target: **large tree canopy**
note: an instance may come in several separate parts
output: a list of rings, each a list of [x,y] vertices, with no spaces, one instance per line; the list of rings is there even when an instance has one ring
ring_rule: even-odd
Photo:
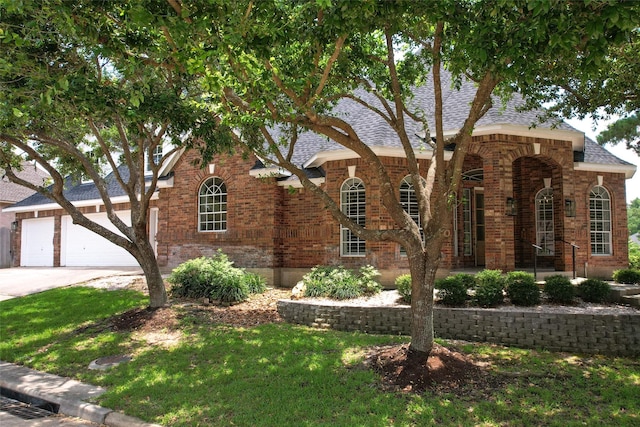
[[[147,232],[147,215],[163,164],[179,147],[192,145],[195,137],[204,136],[212,141],[211,127],[196,125],[210,115],[209,110],[194,100],[194,87],[187,75],[169,67],[147,66],[141,58],[130,50],[135,44],[158,39],[153,29],[131,31],[119,24],[117,10],[104,15],[88,15],[81,2],[44,1],[3,4],[0,9],[0,165],[10,180],[30,188],[58,203],[79,224],[101,235],[131,253],[143,269],[150,289],[150,305],[156,307],[166,304],[166,292]],[[66,187],[87,179],[94,182],[103,202],[106,213],[119,232],[114,232],[90,220],[66,197]],[[24,159],[33,159],[52,176],[53,185],[38,186],[22,180],[16,172]],[[116,215],[109,186],[118,187],[128,198],[131,208],[131,219],[126,222]],[[145,48],[145,60],[152,61],[152,45]],[[165,146],[162,158],[153,155],[157,148]],[[102,43],[105,33],[111,43]]]
[[[396,241],[406,249],[412,276],[412,352],[421,357],[429,353],[433,342],[432,308],[433,286],[443,238],[451,223],[451,195],[457,192],[460,181],[462,164],[475,124],[492,105],[494,92],[506,96],[514,89],[547,88],[539,76],[556,76],[565,70],[548,70],[552,59],[587,69],[606,55],[609,45],[628,36],[631,5],[611,2],[431,1],[355,2],[320,0],[315,2],[299,1],[169,2],[180,20],[173,19],[167,28],[175,47],[174,60],[202,78],[203,88],[210,94],[218,120],[237,130],[237,143],[253,151],[263,159],[296,175],[305,187],[322,199],[337,221],[363,239]],[[294,159],[297,146],[308,132],[319,134],[357,153],[374,171],[384,207],[397,226],[392,229],[377,229],[369,224],[364,228],[347,217],[325,188],[314,185]],[[358,118],[340,115],[340,104],[353,101],[386,123],[404,151],[419,207],[422,231],[401,206],[385,165],[370,147],[373,141],[356,125]],[[452,89],[443,83],[443,71],[451,75],[455,88],[470,80],[476,88],[468,113],[457,134],[445,140],[443,129],[443,92]],[[428,171],[419,171],[416,152],[426,145],[432,154]],[[413,100],[416,85],[426,84],[434,88],[430,99]],[[451,161],[444,162],[445,145],[456,146]],[[416,134],[424,138],[416,142]]]
[[[51,4],[63,5],[70,27],[94,28],[87,33],[88,44],[105,50],[96,58],[116,56],[125,76],[169,71],[198,80],[202,92],[193,97],[188,90],[175,93],[212,112],[207,118],[192,124],[235,130],[229,134],[238,145],[254,152],[268,164],[282,168],[299,178],[304,187],[321,199],[338,222],[362,239],[396,241],[406,249],[412,277],[412,354],[425,358],[433,344],[433,286],[444,236],[451,224],[451,197],[458,189],[463,161],[475,124],[493,104],[492,94],[509,95],[514,88],[536,95],[555,82],[543,78],[562,76],[570,64],[580,70],[590,70],[607,55],[609,46],[629,36],[635,4],[606,1],[572,2],[525,2],[514,0],[331,1],[229,0],[198,1],[160,0],[110,2],[68,2],[60,0]],[[360,155],[373,171],[386,213],[396,224],[392,229],[377,229],[368,223],[365,228],[348,218],[324,187],[315,185],[293,160],[301,139],[310,133],[327,138]],[[381,119],[405,155],[418,202],[421,221],[419,226],[401,206],[384,163],[369,146],[373,141],[355,125],[356,118],[339,114],[340,103],[352,102]],[[457,134],[446,139],[443,131],[444,93],[469,82],[475,86],[475,94]],[[431,153],[428,171],[418,169],[417,150],[427,150]],[[413,98],[416,86],[427,84],[432,88],[429,99]],[[445,146],[455,146],[452,158],[445,163]],[[141,101],[134,90],[129,105]]]

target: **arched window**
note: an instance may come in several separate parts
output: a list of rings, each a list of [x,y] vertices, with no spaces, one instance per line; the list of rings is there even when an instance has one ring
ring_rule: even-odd
[[[536,244],[542,248],[540,255],[553,255],[555,250],[554,243],[555,243],[554,228],[553,199],[553,192],[552,188],[544,188],[538,192],[535,198],[536,212]]]
[[[199,191],[198,209],[199,213],[199,231],[225,231],[227,227],[227,190],[223,180],[217,177],[212,177],[203,182]]]
[[[363,181],[357,178],[349,178],[343,184],[341,188],[341,208],[342,212],[360,226],[364,227],[366,222],[365,211],[366,206],[365,193],[365,189]],[[365,249],[365,241],[356,236],[351,230],[341,225],[341,256],[363,256],[366,254]]]
[[[603,186],[596,186],[591,189],[589,200],[590,224],[590,231],[591,253],[594,255],[609,255],[612,253],[611,248],[611,206],[609,193]]]
[[[424,241],[424,230],[422,229],[418,203],[414,187],[410,176],[406,176],[401,182],[399,191],[400,195],[400,202],[403,208],[420,228],[421,236]],[[406,253],[402,247],[401,249],[401,253]]]

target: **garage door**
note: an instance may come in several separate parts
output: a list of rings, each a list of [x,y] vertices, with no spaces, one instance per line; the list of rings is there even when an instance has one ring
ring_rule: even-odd
[[[125,250],[97,234],[83,227],[73,224],[71,216],[63,216],[61,226],[61,266],[138,266],[136,259]],[[110,221],[105,213],[86,214],[88,219],[95,222],[116,233],[121,234]],[[117,214],[126,224],[130,224],[130,211],[122,211]]]
[[[21,244],[21,266],[53,266],[53,255],[54,221],[53,217],[46,218],[26,219],[22,221]]]

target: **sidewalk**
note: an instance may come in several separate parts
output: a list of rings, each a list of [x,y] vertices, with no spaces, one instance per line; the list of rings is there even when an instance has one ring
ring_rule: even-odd
[[[143,421],[88,402],[87,401],[106,392],[104,388],[81,383],[74,380],[36,371],[6,362],[0,361],[0,387],[60,405],[58,413],[113,427],[160,427],[156,424],[150,424]]]

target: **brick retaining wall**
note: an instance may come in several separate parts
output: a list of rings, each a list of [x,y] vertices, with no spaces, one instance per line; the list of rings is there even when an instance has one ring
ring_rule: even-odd
[[[631,356],[640,355],[640,314],[601,314],[551,313],[522,309],[517,311],[496,309],[477,309],[434,307],[434,325],[436,337],[510,345],[518,347],[582,353],[593,353]],[[277,304],[279,313],[287,322],[321,328],[381,334],[410,334],[410,308],[406,306],[365,307],[326,305],[305,301],[281,300]]]

